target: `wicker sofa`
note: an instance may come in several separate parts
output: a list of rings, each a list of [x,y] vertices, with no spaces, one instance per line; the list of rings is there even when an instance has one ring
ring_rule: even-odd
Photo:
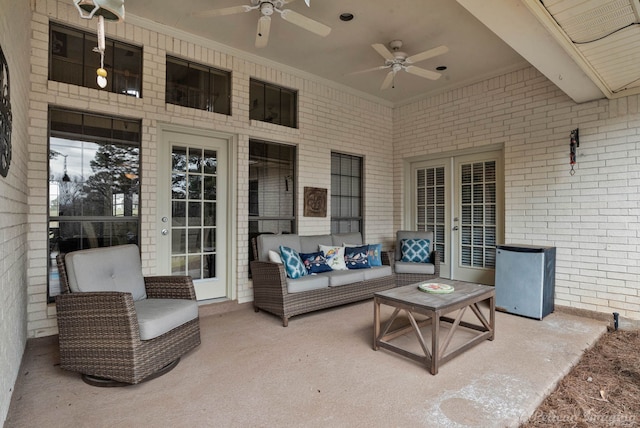
[[[254,259],[251,263],[254,297],[253,305],[257,313],[260,309],[281,317],[283,326],[287,326],[290,317],[304,313],[371,298],[375,292],[395,287],[396,283],[390,263],[393,253],[381,252],[383,266],[372,267],[367,269],[333,271],[293,280],[287,277],[283,264],[269,261],[269,250],[278,252],[281,245],[303,253],[318,252],[319,245],[338,246],[345,244],[363,244],[361,233],[347,233],[345,234],[302,236],[292,234],[274,235],[264,234],[257,237],[253,243]]]

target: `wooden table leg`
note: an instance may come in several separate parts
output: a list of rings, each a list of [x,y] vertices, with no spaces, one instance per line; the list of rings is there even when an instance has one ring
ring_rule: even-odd
[[[491,334],[488,340],[493,341],[495,337],[495,295],[492,295],[489,300],[490,312],[490,320]]]
[[[439,341],[440,319],[440,311],[435,311],[432,316],[432,337],[431,360],[431,365],[430,370],[431,374],[435,375],[438,373],[439,353]]]
[[[377,297],[374,297],[374,322],[373,345],[373,350],[379,350],[378,341],[378,337],[380,333],[380,303]]]

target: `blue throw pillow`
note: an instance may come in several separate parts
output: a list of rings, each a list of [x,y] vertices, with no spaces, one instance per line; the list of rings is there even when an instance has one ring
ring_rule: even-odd
[[[306,269],[308,274],[318,273],[330,271],[333,269],[327,264],[327,260],[322,252],[315,252],[313,253],[299,253],[300,257]]]
[[[370,268],[367,255],[369,246],[365,244],[364,246],[354,247],[346,247],[344,257],[345,263],[348,269],[355,269]]]
[[[282,260],[288,277],[292,279],[296,279],[301,277],[307,275],[307,271],[297,251],[289,247],[279,246],[280,251]]]
[[[402,257],[401,261],[406,262],[411,262],[426,263],[430,261],[430,240],[426,239],[403,239],[401,249]]]
[[[382,244],[368,244],[368,261],[370,266],[382,266],[381,252]]]

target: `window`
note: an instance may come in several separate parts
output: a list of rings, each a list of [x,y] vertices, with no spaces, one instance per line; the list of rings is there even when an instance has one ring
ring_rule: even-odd
[[[100,55],[92,50],[97,46],[97,36],[93,34],[52,23],[50,29],[49,79],[55,81],[92,88],[99,89],[96,80],[96,71],[100,66]],[[140,98],[142,94],[142,48],[106,38],[105,44],[104,67],[108,72],[106,90]]]
[[[290,146],[251,140],[249,148],[249,233],[250,239],[262,233],[295,233],[296,220],[295,215],[295,164],[296,150],[294,146]],[[254,259],[250,249],[250,260]]]
[[[140,165],[140,121],[131,120],[51,108],[49,114],[49,297],[55,296],[60,292],[55,261],[56,255],[82,249],[109,246],[139,242],[139,187]]]
[[[230,89],[231,73],[206,66],[167,56],[166,73],[166,103],[184,106],[223,114],[230,115],[231,107]]]
[[[363,158],[344,154],[332,153],[331,156],[331,233],[363,232],[363,201],[362,197],[363,181]]]
[[[250,119],[272,123],[293,128],[297,128],[297,92],[292,90],[252,79],[250,79]]]

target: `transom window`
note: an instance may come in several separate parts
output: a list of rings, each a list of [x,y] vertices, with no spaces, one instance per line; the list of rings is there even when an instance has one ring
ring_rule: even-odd
[[[253,79],[250,79],[250,119],[272,123],[293,128],[297,128],[297,91],[285,88]]]
[[[49,297],[55,296],[60,292],[55,258],[57,254],[83,249],[134,243],[139,244],[139,192],[140,170],[140,121],[51,108],[49,115]]]
[[[96,71],[100,66],[100,55],[92,50],[97,46],[97,38],[95,34],[57,24],[51,22],[49,36],[50,44],[49,67],[49,79],[55,81],[91,88],[100,89],[96,80]],[[106,91],[142,98],[142,48],[106,38],[105,44],[104,67],[108,73]]]
[[[331,153],[331,233],[363,232],[363,200],[362,196],[363,182],[363,158],[361,157],[337,153]]]
[[[166,73],[166,103],[178,105],[229,115],[231,114],[231,103],[230,90],[231,72],[220,70],[207,66],[169,56],[167,56]]]

